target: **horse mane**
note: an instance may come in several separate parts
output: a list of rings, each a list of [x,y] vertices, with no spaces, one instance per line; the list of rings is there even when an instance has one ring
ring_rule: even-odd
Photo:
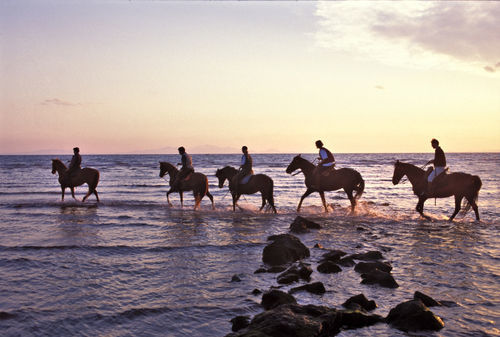
[[[62,166],[63,168],[67,169],[67,168],[63,161],[58,158],[53,158],[52,161],[58,165]]]
[[[394,164],[397,165],[402,165],[408,168],[413,171],[422,172],[422,173],[426,171],[425,170],[413,164],[399,161],[398,161]]]
[[[307,164],[312,167],[316,167],[315,166],[313,163],[306,159],[301,156],[301,154],[300,154],[294,157],[294,161],[295,159],[300,160],[304,163]]]
[[[160,163],[160,167],[165,167],[167,171],[174,170],[174,171],[178,171],[178,170],[175,166],[168,162],[159,161],[161,162],[158,163]]]

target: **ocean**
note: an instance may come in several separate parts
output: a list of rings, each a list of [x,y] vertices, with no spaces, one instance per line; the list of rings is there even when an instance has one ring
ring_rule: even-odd
[[[258,212],[261,200],[260,195],[244,196],[240,201],[241,210],[233,212],[227,186],[219,190],[214,171],[227,165],[238,166],[241,155],[193,155],[195,170],[207,174],[216,209],[212,211],[208,198],[203,198],[200,210],[193,211],[194,201],[191,193],[185,192],[183,209],[176,193],[171,194],[172,208],[166,202],[167,181],[159,177],[159,161],[179,162],[179,155],[83,155],[83,165],[100,170],[99,204],[92,195],[87,202],[73,201],[68,189],[63,203],[57,176],[51,174],[51,156],[0,156],[0,329],[2,336],[223,336],[231,332],[230,319],[238,315],[253,316],[263,311],[260,303],[261,297],[251,294],[254,289],[266,290],[277,285],[276,274],[253,274],[262,264],[262,252],[270,235],[288,233],[290,224],[297,215],[295,209],[305,189],[303,175],[289,175],[284,172],[295,154],[252,154],[255,173],[268,174],[274,181],[274,195],[278,213]],[[459,214],[453,223],[447,221],[454,208],[454,198],[426,200],[425,211],[431,219],[421,219],[415,209],[417,201],[408,182],[394,186],[391,181],[395,160],[400,160],[420,166],[433,157],[432,153],[419,154],[336,154],[337,167],[350,167],[359,171],[365,180],[365,191],[354,214],[350,213],[349,203],[343,191],[326,192],[330,213],[324,214],[318,193],[305,198],[301,215],[320,224],[323,228],[296,236],[311,250],[311,257],[306,260],[313,268],[312,280],[323,282],[327,291],[323,296],[300,292],[294,295],[300,304],[316,304],[339,308],[348,297],[361,293],[378,304],[375,314],[386,316],[391,308],[411,298],[416,290],[437,299],[455,302],[456,306],[431,308],[446,324],[440,332],[418,332],[417,336],[500,336],[500,153],[448,153],[447,157],[450,170],[478,174],[482,181],[478,204],[482,221],[476,221],[472,211],[465,215]],[[326,249],[340,249],[349,253],[380,250],[393,267],[392,274],[401,287],[394,289],[360,284],[361,279],[351,266],[336,274],[321,274],[315,269],[324,250],[313,248],[318,243]],[[342,331],[338,336],[410,336],[383,323],[368,328]],[[88,187],[76,188],[77,198],[82,199]],[[304,158],[312,160],[317,155],[305,153]],[[58,157],[65,162],[71,159],[70,155]],[[230,282],[235,274],[242,282]],[[283,287],[285,291],[302,283]]]

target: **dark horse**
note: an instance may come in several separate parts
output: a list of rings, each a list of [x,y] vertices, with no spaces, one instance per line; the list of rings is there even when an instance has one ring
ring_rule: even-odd
[[[273,180],[269,176],[262,174],[253,175],[250,179],[248,183],[239,185],[236,194],[234,191],[232,180],[238,171],[233,167],[227,166],[216,171],[216,176],[219,181],[219,188],[222,188],[226,179],[228,180],[233,202],[233,211],[235,211],[235,207],[238,200],[242,194],[252,194],[260,192],[262,197],[262,205],[260,209],[261,211],[263,209],[267,201],[275,214],[276,210],[274,203],[273,190]]]
[[[94,193],[98,202],[99,202],[98,194],[96,188],[98,184],[100,175],[98,170],[91,168],[84,168],[75,173],[73,177],[69,180],[66,176],[67,168],[65,164],[61,160],[57,159],[52,159],[52,174],[58,173],[59,177],[59,182],[61,186],[62,192],[62,201],[64,201],[65,190],[68,186],[71,191],[72,197],[76,200],[74,193],[74,187],[87,183],[89,189],[87,193],[82,200],[83,203],[92,193]]]
[[[181,206],[183,206],[183,191],[192,191],[195,198],[195,204],[194,209],[196,210],[198,208],[201,201],[204,196],[207,195],[211,201],[212,205],[212,209],[215,209],[213,199],[213,197],[208,190],[209,186],[207,176],[201,173],[194,172],[180,182],[179,186],[179,190],[172,190],[172,187],[166,194],[168,203],[171,207],[172,205],[169,199],[169,194],[173,192],[179,192],[181,202]],[[179,171],[176,167],[171,164],[167,162],[160,162],[160,172],[159,176],[162,177],[168,172],[170,179],[169,183],[171,187],[175,179]]]
[[[307,190],[302,196],[297,208],[297,212],[300,212],[300,210],[303,200],[313,192],[319,192],[325,211],[328,212],[324,192],[337,190],[342,188],[346,193],[351,203],[351,211],[354,211],[357,199],[360,198],[364,190],[364,181],[361,176],[360,173],[353,169],[348,168],[336,169],[327,176],[321,176],[320,179],[316,176],[315,171],[316,166],[312,163],[298,155],[296,155],[285,171],[289,174],[299,169],[304,173]],[[353,197],[353,191],[357,192]]]
[[[443,174],[435,178],[433,184],[437,185],[433,194],[427,194],[423,192],[426,190],[427,179],[427,175],[426,171],[411,164],[398,161],[395,164],[392,180],[394,185],[399,183],[403,176],[407,176],[412,185],[414,193],[419,198],[416,209],[422,217],[427,217],[423,214],[424,202],[429,198],[443,198],[455,196],[455,209],[449,220],[452,221],[461,209],[461,202],[465,196],[469,204],[474,210],[477,220],[480,220],[477,204],[476,203],[479,191],[482,185],[481,179],[477,176],[459,172],[448,174]]]

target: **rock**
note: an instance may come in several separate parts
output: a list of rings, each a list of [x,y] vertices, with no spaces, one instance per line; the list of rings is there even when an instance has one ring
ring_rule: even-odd
[[[422,301],[423,304],[428,307],[437,306],[441,306],[441,303],[426,295],[418,291],[417,290],[414,294],[414,299]]]
[[[400,304],[391,309],[385,321],[398,329],[406,332],[411,331],[430,330],[437,331],[443,328],[444,324],[441,318],[435,315],[419,300],[412,300]]]
[[[258,289],[254,289],[252,292],[253,295],[258,295],[262,293],[262,291]]]
[[[376,262],[360,262],[355,266],[354,270],[360,273],[367,273],[371,272],[376,269],[389,273],[392,269],[392,267],[390,264],[378,261],[374,261]]]
[[[345,302],[342,305],[347,308],[351,309],[356,310],[353,306],[353,304],[359,305],[362,309],[369,311],[373,310],[378,307],[377,306],[375,302],[375,301],[367,299],[364,294],[359,294],[350,298]]]
[[[316,243],[313,248],[324,249],[324,248],[320,243]]]
[[[376,269],[368,273],[365,273],[361,274],[362,279],[361,283],[366,284],[378,284],[384,287],[391,288],[395,288],[399,287],[399,286],[391,274],[386,272],[381,271],[377,269]]]
[[[310,256],[309,249],[295,236],[288,234],[283,234],[279,235],[275,235],[268,238],[268,239],[274,241],[265,247],[263,253],[263,262],[270,265],[275,266],[281,265],[296,261]]]
[[[310,280],[310,276],[313,270],[307,265],[303,263],[299,263],[298,265],[294,265],[278,276],[278,283],[283,284],[289,284],[297,281],[301,279],[308,281]]]
[[[230,320],[231,324],[232,322],[232,331],[236,331],[235,332],[247,327],[250,323],[250,317],[246,316],[238,316]]]
[[[291,295],[282,291],[278,290],[272,290],[265,292],[262,297],[261,305],[263,306],[265,310],[269,310],[274,308],[282,304],[293,303],[295,304],[296,302],[295,298]]]
[[[383,317],[379,315],[369,315],[359,311],[338,311],[337,314],[338,315],[343,328],[352,329],[360,328],[373,325],[380,322],[384,321]]]
[[[303,306],[295,304],[285,304],[256,315],[251,321],[249,326],[237,332],[227,335],[227,337],[269,337],[273,336],[280,337],[302,337],[317,336],[320,332],[322,328],[324,317],[330,315],[335,316],[336,310],[324,307],[309,305]]]
[[[255,269],[254,274],[264,273],[267,273],[267,269],[263,268],[260,268],[256,270]]]
[[[322,255],[323,258],[322,261],[326,261],[326,260],[330,261],[335,262],[339,261],[341,257],[342,257],[347,254],[346,253],[342,251],[338,250],[330,250],[330,251]]]
[[[326,261],[322,263],[317,267],[318,272],[323,273],[337,273],[342,271],[342,270],[339,266],[334,263],[330,261]]]
[[[355,265],[356,264],[352,258],[350,257],[345,257],[336,262],[338,264],[345,267],[350,267]]]
[[[0,320],[3,320],[15,318],[17,316],[16,314],[8,313],[9,312],[0,311]]]
[[[301,291],[306,291],[311,293],[320,295],[326,292],[326,290],[322,282],[313,282],[315,283],[308,284],[298,287],[293,288],[288,292],[291,294]]]
[[[349,256],[352,258],[358,260],[368,261],[373,260],[379,260],[383,259],[383,256],[381,252],[377,251],[369,251],[369,252],[357,254],[353,254]]]
[[[232,282],[241,282],[241,278],[237,275],[233,275],[231,281]]]
[[[297,216],[290,226],[290,231],[296,233],[304,233],[309,232],[309,229],[320,229],[321,227],[320,225],[312,221],[306,219],[300,216]]]
[[[277,282],[280,284],[291,284],[291,283],[299,281],[300,278],[298,272],[290,271],[285,271],[284,273],[279,275],[277,279]]]

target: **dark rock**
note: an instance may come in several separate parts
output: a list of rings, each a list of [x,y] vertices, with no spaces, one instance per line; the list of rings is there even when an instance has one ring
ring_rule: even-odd
[[[363,227],[359,226],[355,229],[358,231],[364,231],[367,230]]]
[[[314,248],[323,249],[325,248],[319,243],[316,243],[314,246]]]
[[[350,257],[345,257],[336,262],[338,264],[345,267],[350,267],[355,265],[356,264],[352,258]]]
[[[391,274],[386,272],[381,271],[377,269],[376,269],[368,273],[365,273],[361,274],[362,279],[361,283],[366,284],[378,284],[384,287],[391,288],[395,288],[399,287],[399,286]]]
[[[263,262],[267,264],[275,266],[290,263],[310,256],[309,249],[295,236],[288,234],[283,234],[279,235],[275,235],[268,238],[268,239],[274,241],[265,247],[263,253]]]
[[[277,279],[277,282],[280,284],[291,284],[291,283],[299,281],[300,278],[298,272],[290,271],[285,271],[284,273],[279,275]]]
[[[352,258],[358,260],[368,261],[373,260],[378,260],[383,259],[383,256],[381,252],[377,251],[369,251],[369,252],[357,254],[353,254],[349,256]]]
[[[237,275],[233,275],[231,281],[232,282],[241,282],[241,278]]]
[[[303,263],[300,263],[299,266],[299,275],[301,279],[308,281],[310,280],[310,275],[311,275],[313,271],[311,267],[310,266]]]
[[[300,216],[297,216],[290,226],[290,231],[296,233],[304,233],[309,232],[309,229],[320,229],[321,227],[320,225],[312,221],[306,219]]]
[[[414,299],[417,300],[421,300],[424,305],[428,307],[437,306],[441,306],[441,303],[426,295],[418,291],[417,290],[414,294]]]
[[[254,289],[252,292],[253,295],[258,295],[262,293],[262,291],[258,289]]]
[[[322,261],[326,261],[326,260],[334,262],[337,262],[342,257],[347,254],[345,252],[338,250],[332,250],[322,255],[323,258]]]
[[[457,307],[459,306],[456,302],[450,301],[443,300],[439,301],[440,304],[445,307]]]
[[[303,263],[299,263],[298,265],[294,265],[289,268],[284,272],[278,276],[278,283],[283,284],[289,284],[297,281],[301,279],[308,281],[310,280],[310,276],[313,270],[307,265]]]
[[[317,270],[321,273],[337,273],[342,271],[342,270],[339,266],[334,263],[330,261],[326,261],[317,266]]]
[[[262,297],[261,305],[263,306],[265,310],[269,310],[274,308],[282,304],[290,303],[294,303],[295,305],[296,301],[295,298],[291,295],[282,291],[278,290],[271,290],[266,292],[265,292]]]
[[[245,328],[250,324],[250,317],[246,316],[238,316],[230,320],[231,324],[232,322],[232,331],[236,331],[235,332]]]
[[[411,331],[430,330],[437,331],[443,328],[444,324],[440,317],[435,315],[419,300],[413,300],[402,303],[391,309],[385,321],[398,329],[406,332]]]
[[[11,319],[16,317],[16,314],[8,313],[9,312],[0,311],[0,320],[2,320]]]
[[[293,288],[288,292],[291,294],[301,291],[306,291],[315,294],[322,294],[326,292],[326,290],[322,282],[314,282],[314,283],[308,284],[298,287]]]
[[[335,309],[324,307],[310,305],[304,306],[293,304],[285,304],[259,314],[252,319],[249,326],[237,332],[227,335],[227,337],[302,337],[317,336],[321,330],[326,316],[335,316]]]
[[[282,272],[286,270],[286,267],[284,266],[278,265],[280,266],[273,266],[266,271],[269,273],[278,273]]]
[[[337,315],[341,316],[339,317],[341,324],[343,328],[352,329],[360,328],[373,325],[384,321],[383,317],[379,315],[369,315],[359,311],[338,311]]]
[[[376,262],[360,262],[355,266],[354,270],[360,273],[367,273],[371,272],[376,269],[386,272],[390,272],[392,270],[392,266],[390,264],[378,261],[374,261]]]
[[[264,268],[260,268],[256,270],[255,269],[254,274],[264,273],[267,273],[267,270]]]
[[[350,298],[345,302],[342,305],[347,308],[355,310],[352,306],[354,304],[358,305],[363,309],[369,311],[373,310],[378,307],[377,306],[375,302],[375,301],[367,299],[364,294],[359,294]]]

